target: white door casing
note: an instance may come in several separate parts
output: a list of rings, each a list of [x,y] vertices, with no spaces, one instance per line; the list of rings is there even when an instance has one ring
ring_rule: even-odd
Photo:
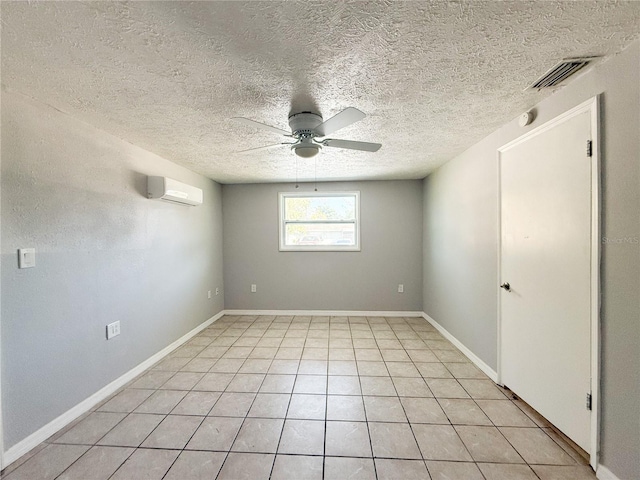
[[[510,290],[499,289],[499,367],[499,380],[532,406],[591,455],[591,464],[596,468],[598,445],[598,399],[599,271],[598,186],[599,178],[597,96],[506,145],[498,150],[500,228],[499,271],[501,284],[509,282]],[[592,394],[592,411],[586,410],[587,394]],[[586,151],[590,140],[592,157]]]

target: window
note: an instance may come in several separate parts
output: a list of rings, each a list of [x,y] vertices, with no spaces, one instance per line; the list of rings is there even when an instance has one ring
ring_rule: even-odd
[[[359,192],[341,192],[337,193],[279,193],[279,243],[281,251],[360,251],[359,210]]]

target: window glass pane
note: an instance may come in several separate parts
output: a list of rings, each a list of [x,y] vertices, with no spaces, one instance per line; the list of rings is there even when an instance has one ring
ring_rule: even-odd
[[[299,224],[286,224],[285,229],[285,245],[290,246],[312,246],[316,245],[333,246],[355,246],[355,224],[307,224],[301,223]]]
[[[355,196],[348,196],[307,197],[285,197],[285,220],[296,221],[350,220],[355,220],[356,202]]]
[[[281,251],[356,251],[360,251],[359,216],[359,192],[313,193],[297,194],[280,192],[279,197],[280,218],[279,231],[279,243]]]

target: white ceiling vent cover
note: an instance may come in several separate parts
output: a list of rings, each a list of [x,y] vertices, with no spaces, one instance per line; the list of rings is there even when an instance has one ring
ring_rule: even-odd
[[[203,204],[203,193],[202,189],[188,185],[166,177],[156,176],[149,176],[147,183],[148,198],[161,200],[184,205],[197,206]]]
[[[529,86],[526,90],[548,88],[554,87],[559,85],[569,77],[593,61],[596,57],[580,57],[578,58],[573,58],[565,59],[553,67],[542,76]]]

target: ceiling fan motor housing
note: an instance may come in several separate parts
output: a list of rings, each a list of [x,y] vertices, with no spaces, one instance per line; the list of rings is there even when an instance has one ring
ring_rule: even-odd
[[[300,113],[294,114],[289,117],[289,124],[291,128],[293,136],[297,138],[312,138],[317,135],[314,130],[323,122],[322,116],[311,112],[302,112]]]
[[[317,136],[315,130],[323,121],[322,116],[311,112],[303,112],[289,116],[289,124],[291,128],[293,136],[299,141],[291,147],[298,156],[304,158],[310,158],[316,155],[319,151],[321,146],[313,142],[313,138]]]

